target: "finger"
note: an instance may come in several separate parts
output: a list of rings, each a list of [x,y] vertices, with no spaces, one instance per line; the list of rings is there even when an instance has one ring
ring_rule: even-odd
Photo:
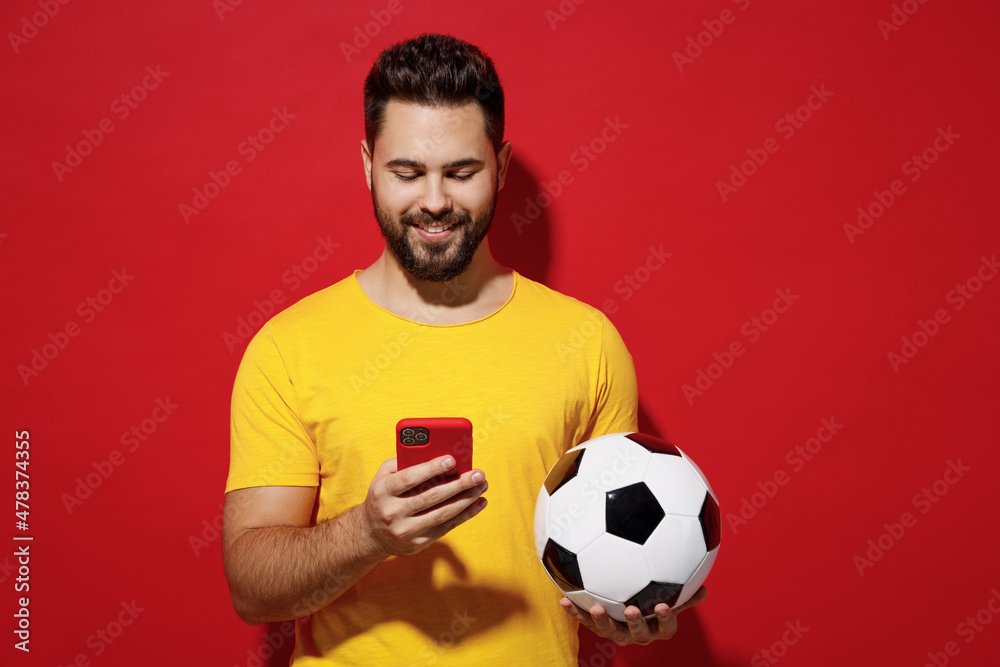
[[[387,480],[387,490],[393,495],[400,495],[405,491],[438,476],[448,472],[455,467],[455,458],[450,455],[445,455],[399,470]]]
[[[406,501],[406,514],[413,516],[431,513],[450,503],[474,499],[483,494],[488,486],[483,474],[480,470],[473,470],[451,480],[432,484],[428,482],[426,487],[420,485],[403,494]]]
[[[562,607],[565,612],[574,618],[574,619],[583,623],[590,621],[590,616],[583,616],[583,610],[576,606],[573,601],[566,597],[564,597],[559,599],[559,606]]]
[[[560,606],[573,618],[590,629],[594,629],[593,619],[567,597],[563,597],[559,601]]]
[[[632,642],[644,645],[652,641],[653,637],[649,627],[637,606],[627,606],[624,612],[627,626]]]
[[[488,482],[484,481],[482,483],[468,486],[464,483],[456,487],[453,483],[426,490],[409,500],[412,516],[423,516],[437,514],[441,517],[437,524],[455,514],[446,516],[447,512],[439,512],[457,504],[464,505],[479,498],[488,488]],[[461,507],[457,511],[461,511]]]
[[[661,603],[654,608],[656,628],[655,631],[655,639],[671,639],[677,631],[677,623],[676,614],[667,604]]]
[[[685,610],[698,605],[707,597],[707,589],[702,585],[689,600],[673,609],[674,614],[678,614]]]
[[[604,607],[599,604],[595,604],[590,609],[590,614],[594,622],[597,632],[607,638],[619,644],[623,645],[629,643],[630,639],[630,633],[625,625],[619,623],[610,617]]]
[[[487,501],[479,496],[481,492],[476,488],[449,499],[433,510],[412,519],[421,521],[420,528],[435,539],[456,528],[486,509]]]

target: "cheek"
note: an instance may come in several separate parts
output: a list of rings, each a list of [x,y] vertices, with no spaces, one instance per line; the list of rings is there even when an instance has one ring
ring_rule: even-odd
[[[494,192],[494,180],[495,176],[488,176],[475,185],[470,185],[467,191],[462,192],[462,196],[456,199],[461,203],[462,207],[468,210],[476,210],[485,208],[491,202]]]
[[[377,198],[381,206],[386,209],[392,211],[405,211],[412,207],[415,198],[408,190],[405,185],[400,183],[396,177],[391,174],[381,178],[377,181]]]

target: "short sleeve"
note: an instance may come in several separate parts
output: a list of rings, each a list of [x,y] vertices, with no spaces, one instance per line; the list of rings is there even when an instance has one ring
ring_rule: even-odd
[[[230,466],[226,492],[241,488],[265,486],[319,486],[319,467],[316,446],[299,417],[294,387],[271,326],[266,324],[250,342],[239,367],[234,384],[231,406]]]
[[[600,354],[597,372],[598,384],[596,389],[595,408],[589,424],[586,440],[606,434],[621,432],[633,432],[637,430],[638,396],[636,375],[633,360],[622,338],[611,322],[602,313],[601,317],[603,326],[602,330]]]

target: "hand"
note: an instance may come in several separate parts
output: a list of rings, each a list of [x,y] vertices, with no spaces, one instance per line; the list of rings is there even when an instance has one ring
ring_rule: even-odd
[[[397,471],[397,463],[395,458],[384,461],[369,486],[367,497],[362,506],[364,516],[377,549],[386,555],[409,555],[419,552],[448,532],[476,515],[486,506],[486,499],[481,497],[488,487],[483,471],[476,469],[439,483],[427,483],[455,467],[455,458],[447,455]]]
[[[654,609],[655,618],[648,621],[644,620],[639,609],[633,605],[625,608],[626,623],[619,622],[611,618],[602,605],[596,604],[591,607],[588,613],[578,607],[567,597],[563,597],[559,603],[568,614],[595,633],[613,641],[619,645],[637,644],[644,645],[658,639],[670,639],[677,631],[677,615],[683,611],[695,606],[704,600],[707,595],[706,587],[702,586],[688,601],[674,609],[663,603],[658,604]]]

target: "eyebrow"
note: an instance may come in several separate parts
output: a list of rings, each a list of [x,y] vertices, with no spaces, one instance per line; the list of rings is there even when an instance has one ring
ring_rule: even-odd
[[[387,162],[385,166],[389,168],[396,167],[400,167],[422,169],[426,169],[427,165],[419,161],[402,158],[397,158]],[[469,166],[483,166],[485,163],[481,160],[473,158],[466,158],[454,161],[444,164],[443,169],[451,169]]]

